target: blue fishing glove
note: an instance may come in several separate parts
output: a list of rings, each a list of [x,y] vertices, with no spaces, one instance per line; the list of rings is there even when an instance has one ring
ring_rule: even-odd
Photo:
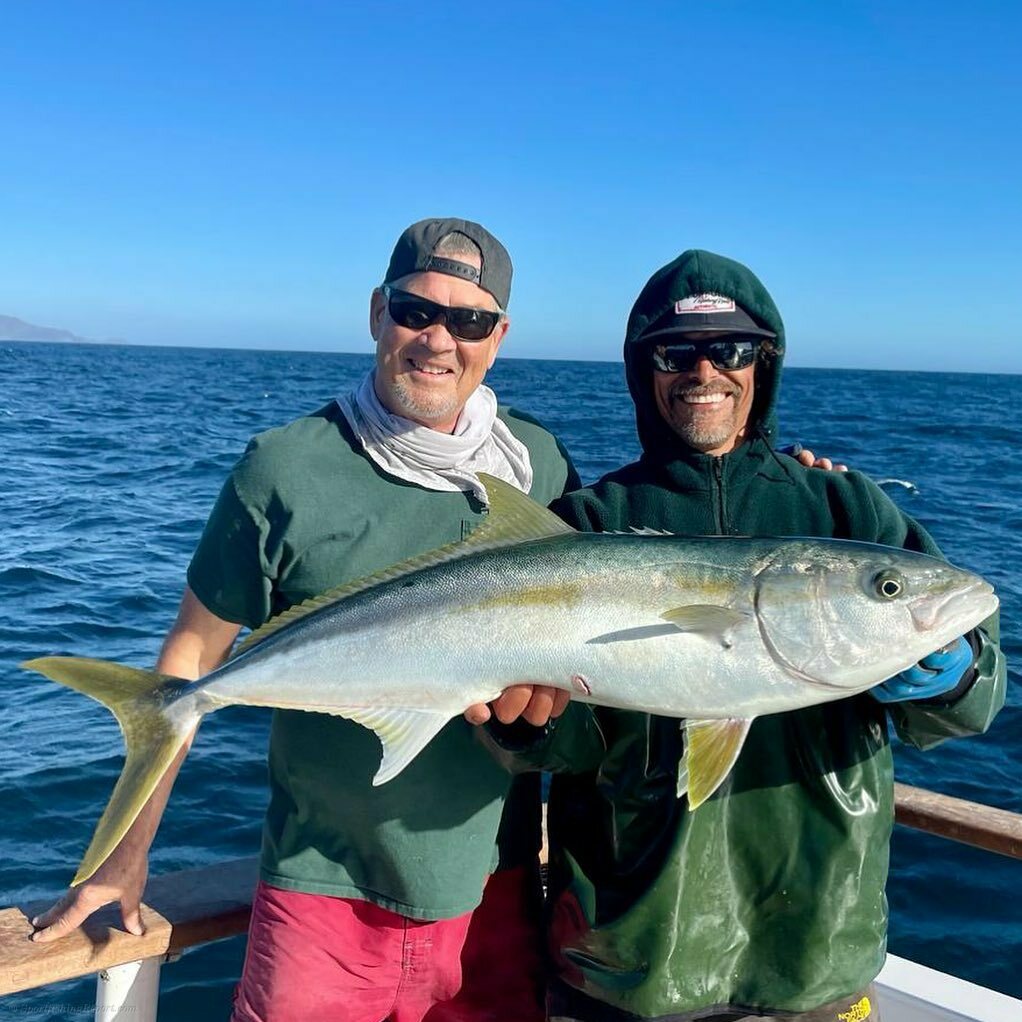
[[[954,690],[961,682],[973,664],[974,656],[973,650],[966,637],[960,637],[949,645],[926,656],[921,661],[870,690],[875,699],[883,703],[930,699],[944,695]]]

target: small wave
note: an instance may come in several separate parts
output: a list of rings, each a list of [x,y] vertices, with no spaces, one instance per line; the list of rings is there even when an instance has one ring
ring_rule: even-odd
[[[912,481],[893,478],[883,478],[875,481],[881,487],[895,486],[903,488],[913,495],[917,495],[919,492],[918,487]]]
[[[48,588],[79,585],[81,580],[61,573],[40,568],[36,568],[26,565],[16,565],[0,571],[0,588],[18,588],[26,586],[37,586],[41,585]]]

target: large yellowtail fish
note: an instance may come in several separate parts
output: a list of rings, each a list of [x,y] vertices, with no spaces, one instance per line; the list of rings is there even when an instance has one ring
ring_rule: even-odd
[[[492,701],[506,686],[525,680],[566,689],[580,701],[686,719],[686,793],[693,810],[714,792],[735,762],[754,717],[845,697],[869,689],[975,626],[995,611],[998,600],[983,579],[931,557],[874,545],[832,540],[684,539],[668,535],[579,534],[516,489],[486,476],[491,513],[467,540],[392,567],[289,610],[249,636],[223,665],[194,683],[100,660],[49,656],[23,664],[102,702],[116,715],[126,739],[126,763],[73,883],[87,880],[116,847],[202,715],[235,703],[338,714],[374,730],[383,744],[375,785],[395,777],[444,726],[473,703]]]

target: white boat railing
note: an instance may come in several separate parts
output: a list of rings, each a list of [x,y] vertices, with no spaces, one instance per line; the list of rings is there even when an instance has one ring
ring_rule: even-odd
[[[246,858],[153,877],[147,885],[141,912],[146,931],[141,938],[119,929],[117,912],[111,905],[92,916],[80,929],[53,943],[35,944],[29,938],[33,930],[30,918],[49,907],[51,901],[0,908],[0,996],[90,974],[97,975],[96,1020],[100,1022],[156,1022],[160,965],[176,959],[187,948],[246,932],[258,870],[256,858]],[[877,982],[882,992],[884,1022],[1022,1022],[1022,1001],[890,956]],[[1022,815],[896,783],[895,792],[897,823],[1022,860]]]

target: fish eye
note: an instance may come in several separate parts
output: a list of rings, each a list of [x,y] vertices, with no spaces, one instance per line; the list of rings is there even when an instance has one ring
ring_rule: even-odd
[[[894,571],[888,570],[877,573],[873,580],[873,585],[876,595],[886,600],[892,600],[896,598],[903,592],[904,584],[900,575]]]

